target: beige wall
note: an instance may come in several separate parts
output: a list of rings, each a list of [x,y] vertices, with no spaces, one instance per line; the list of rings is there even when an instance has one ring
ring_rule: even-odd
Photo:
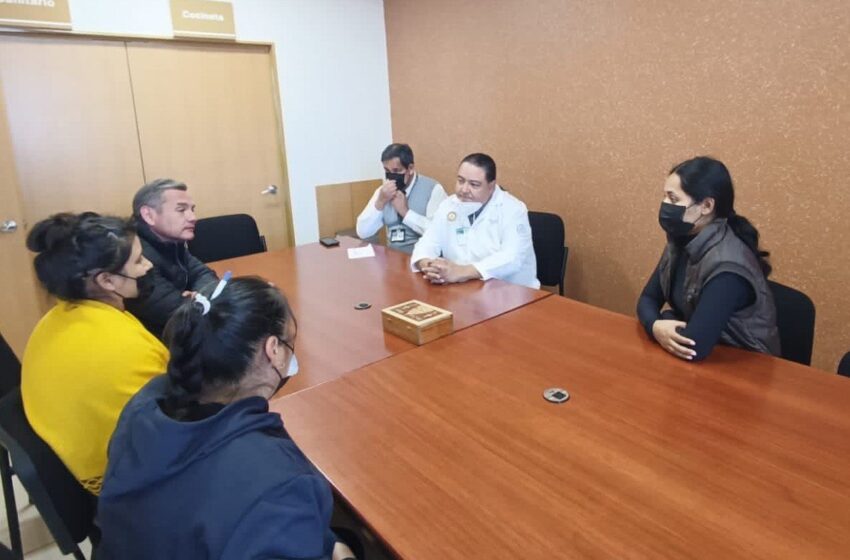
[[[695,0],[539,1],[385,0],[394,140],[413,144],[418,169],[452,186],[458,160],[469,151],[488,151],[499,164],[499,179],[533,209],[552,211],[564,216],[570,248],[567,289],[571,297],[632,315],[636,298],[656,262],[665,241],[656,221],[662,183],[671,165],[696,154],[710,154],[727,162],[737,186],[737,210],[759,226],[765,247],[774,254],[775,279],[807,292],[819,308],[814,365],[833,372],[840,355],[850,348],[850,103],[850,5],[844,0],[699,1]]]

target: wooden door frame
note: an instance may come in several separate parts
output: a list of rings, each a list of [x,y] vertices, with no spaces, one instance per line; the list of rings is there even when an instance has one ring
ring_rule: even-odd
[[[30,226],[28,222],[24,204],[23,192],[20,185],[12,140],[11,128],[6,117],[8,109],[4,95],[0,94],[0,120],[5,128],[0,133],[8,136],[8,161],[11,177],[8,187],[17,201],[16,208],[10,208],[8,214],[4,211],[0,216],[0,220],[7,219],[7,216],[18,219],[19,227],[18,231],[21,235],[22,249],[31,255],[26,246],[26,240]],[[43,289],[38,279],[30,257],[28,269],[19,273],[28,277],[33,288],[31,294],[38,313],[36,321],[50,308],[46,306],[47,300],[47,294]],[[29,335],[21,342],[16,336],[12,336],[4,329],[0,329],[5,332],[0,332],[19,360],[22,360],[24,351]],[[3,263],[3,266],[9,266],[9,263]]]
[[[126,44],[132,42],[160,43],[167,45],[204,45],[221,47],[230,45],[239,46],[252,46],[268,48],[273,89],[272,96],[275,103],[274,110],[276,118],[276,133],[278,140],[278,148],[281,155],[279,164],[283,184],[278,186],[283,202],[289,246],[295,246],[295,238],[288,169],[283,122],[283,109],[277,67],[277,60],[275,43],[258,41],[220,40],[197,37],[171,37],[140,35],[128,35],[105,33],[79,33],[64,30],[48,31],[35,29],[0,27],[0,37],[21,37],[49,39],[71,39],[122,42]],[[20,186],[16,185],[20,197]]]

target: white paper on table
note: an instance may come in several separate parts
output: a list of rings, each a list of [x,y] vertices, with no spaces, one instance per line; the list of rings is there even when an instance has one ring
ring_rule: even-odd
[[[358,259],[363,258],[374,257],[375,253],[373,248],[371,244],[364,247],[354,248],[348,248],[347,250],[349,259]]]

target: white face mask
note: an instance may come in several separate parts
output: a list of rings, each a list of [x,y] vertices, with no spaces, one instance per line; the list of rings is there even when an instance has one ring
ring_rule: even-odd
[[[299,371],[299,366],[297,356],[293,353],[290,361],[289,362],[286,377],[292,377],[296,375]]]
[[[481,202],[461,201],[458,206],[458,213],[463,216],[468,216],[480,210],[483,205]]]
[[[285,376],[281,374],[277,367],[272,364],[272,367],[279,377],[279,381],[277,386],[271,394],[274,395],[285,385],[289,378],[294,376],[298,373],[299,369],[298,361],[294,351],[288,364],[287,371]]]

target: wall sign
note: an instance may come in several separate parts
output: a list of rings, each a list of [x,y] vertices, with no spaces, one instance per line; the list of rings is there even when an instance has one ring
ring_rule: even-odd
[[[171,11],[174,36],[236,39],[233,9],[232,3],[210,0],[171,0]]]
[[[70,13],[67,0],[0,0],[0,25],[7,26],[37,27],[57,29],[71,29]]]

